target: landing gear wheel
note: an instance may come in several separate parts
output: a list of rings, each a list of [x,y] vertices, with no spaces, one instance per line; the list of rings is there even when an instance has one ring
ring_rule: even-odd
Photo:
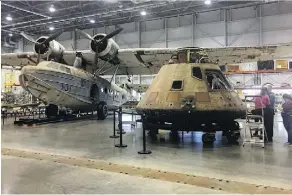
[[[174,142],[176,142],[180,140],[180,138],[178,132],[179,131],[171,131],[169,134],[170,140]]]
[[[225,133],[227,140],[229,144],[238,144],[238,140],[240,136],[240,132],[238,131],[229,131]]]
[[[158,129],[151,129],[149,132],[149,134],[151,138],[151,140],[156,141],[157,139]]]
[[[63,117],[66,116],[66,110],[60,110],[59,112],[59,116]]]
[[[45,112],[45,113],[48,118],[55,117],[58,115],[58,106],[57,106],[53,104],[50,104],[46,107]]]
[[[202,142],[205,144],[212,144],[215,140],[216,142],[215,134],[213,133],[206,133],[202,135]]]
[[[108,113],[108,108],[105,102],[103,102],[99,104],[98,107],[97,113],[98,117],[99,120],[103,120],[107,117]]]

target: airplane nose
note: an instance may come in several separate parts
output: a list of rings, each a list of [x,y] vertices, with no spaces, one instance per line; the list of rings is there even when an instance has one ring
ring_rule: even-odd
[[[32,76],[33,74],[34,76],[33,71],[34,73],[33,68],[34,70],[33,66],[25,66],[21,69],[21,73],[19,77],[20,84],[25,87],[30,79],[31,80],[32,80]]]

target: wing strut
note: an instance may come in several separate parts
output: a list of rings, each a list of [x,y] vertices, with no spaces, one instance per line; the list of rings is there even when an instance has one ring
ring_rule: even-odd
[[[112,81],[114,76],[115,76],[120,64],[118,64],[112,77],[110,81],[111,84]]]

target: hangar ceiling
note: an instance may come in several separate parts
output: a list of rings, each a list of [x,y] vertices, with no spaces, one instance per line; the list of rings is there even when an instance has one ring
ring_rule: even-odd
[[[71,30],[77,28],[81,29],[102,27],[103,26],[116,25],[135,21],[148,20],[165,17],[172,16],[182,15],[186,14],[212,10],[213,9],[225,8],[231,6],[235,6],[244,4],[248,5],[258,3],[260,1],[229,1],[213,0],[211,5],[207,5],[202,1],[178,1],[174,0],[164,1],[157,1],[137,0],[127,1],[106,0],[102,1],[1,1],[1,24],[2,38],[9,35],[7,34],[19,35],[20,32],[23,31],[32,35],[48,34],[59,29]],[[145,16],[141,16],[141,11],[144,11],[148,14]],[[7,16],[10,16],[12,20],[7,20]],[[52,6],[56,11],[49,10]],[[55,29],[50,31],[50,27]]]

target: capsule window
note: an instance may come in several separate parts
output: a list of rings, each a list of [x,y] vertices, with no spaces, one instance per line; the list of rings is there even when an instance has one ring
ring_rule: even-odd
[[[200,68],[198,67],[193,67],[192,69],[192,73],[193,77],[198,78],[196,79],[202,80],[202,73]]]
[[[175,80],[174,82],[173,80],[172,87],[173,90],[178,90],[182,89],[182,81],[180,80]]]

